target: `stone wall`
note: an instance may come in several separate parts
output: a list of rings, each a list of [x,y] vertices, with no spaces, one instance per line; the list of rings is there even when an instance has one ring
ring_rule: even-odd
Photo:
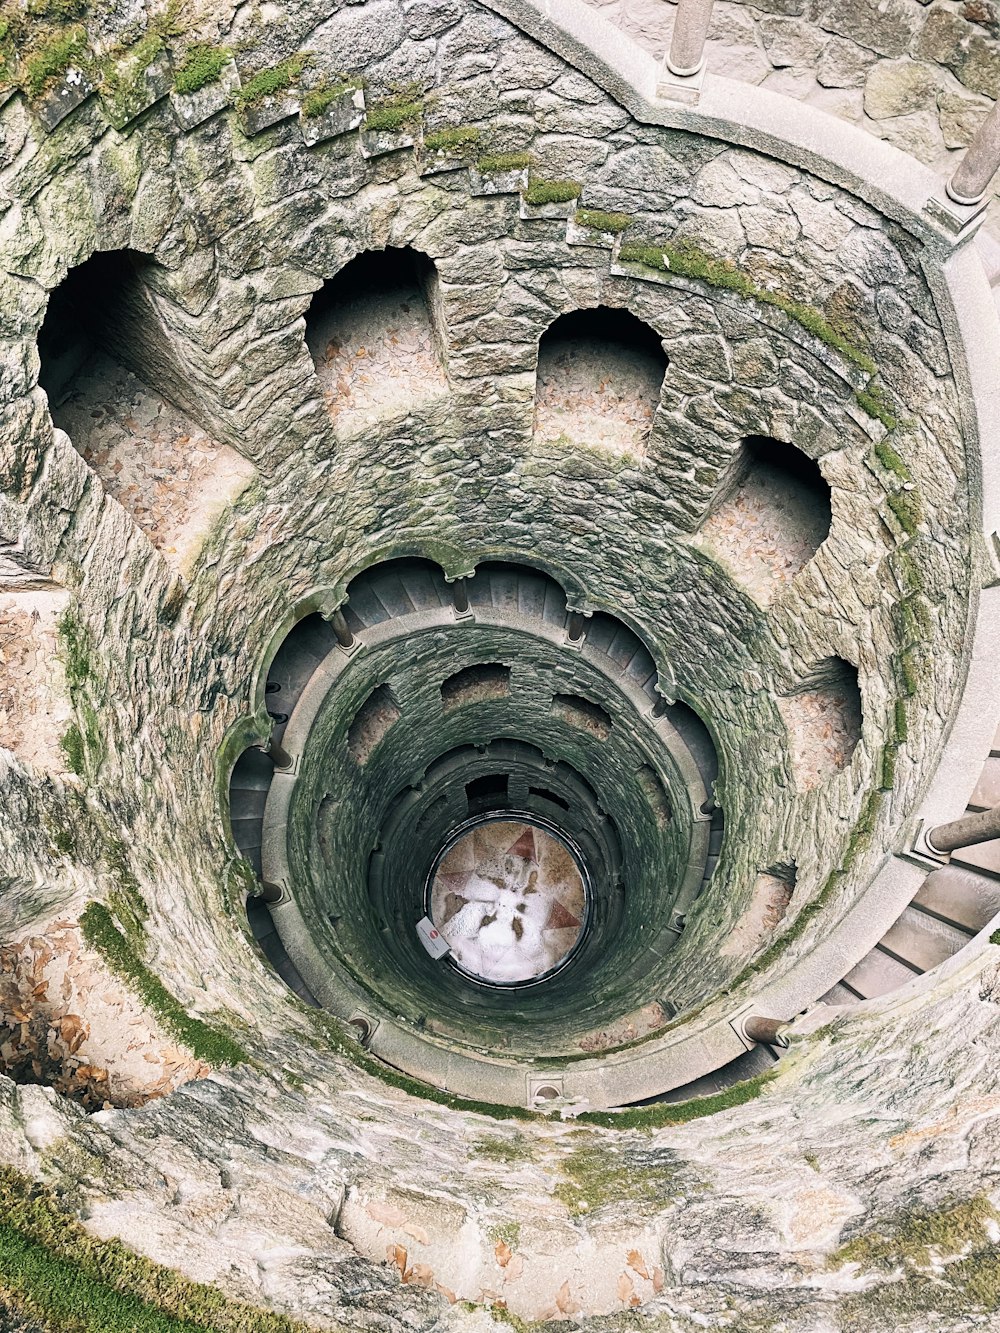
[[[159,99],[115,129],[93,95],[48,131],[18,93],[5,101],[0,313],[5,338],[1,536],[19,571],[73,597],[61,642],[77,733],[72,773],[3,758],[2,889],[17,931],[38,930],[113,888],[112,837],[147,907],[144,960],[187,1010],[238,1035],[265,1069],[217,1073],[139,1111],[84,1114],[54,1097],[5,1082],[8,1158],[60,1184],[93,1174],[80,1196],[92,1227],[259,1300],[328,1318],[381,1309],[386,1326],[439,1319],[473,1330],[478,1315],[444,1308],[451,1295],[487,1302],[506,1287],[489,1228],[537,1211],[526,1252],[551,1255],[509,1305],[527,1317],[628,1309],[633,1294],[664,1318],[720,1317],[729,1299],[751,1315],[765,1304],[794,1327],[817,1329],[850,1283],[822,1267],[849,1218],[860,1232],[919,1200],[931,1210],[948,1202],[927,1143],[961,1168],[948,1185],[960,1197],[979,1190],[991,1161],[992,1066],[967,1060],[966,1040],[994,1041],[992,993],[982,1000],[974,973],[959,974],[918,1011],[866,1018],[810,1043],[760,1102],[695,1129],[577,1139],[557,1124],[518,1131],[415,1102],[357,1070],[266,968],[246,934],[245,881],[217,802],[218,748],[253,712],[251,689],[274,633],[295,606],[389,553],[449,548],[470,564],[496,554],[575,570],[590,603],[639,625],[680,695],[709,722],[721,756],[729,842],[717,878],[678,946],[672,989],[683,1004],[733,980],[742,962],[714,950],[747,907],[760,871],[793,860],[799,875],[786,923],[821,897],[823,906],[771,967],[800,958],[862,892],[914,807],[960,696],[964,634],[974,601],[977,457],[962,441],[953,371],[929,281],[939,264],[906,229],[806,171],[689,132],[640,124],[596,86],[502,20],[471,5],[375,1],[334,11],[305,5],[270,26],[242,7],[230,32],[244,75],[308,47],[310,81],[363,71],[369,115],[397,84],[418,79],[426,128],[478,126],[486,152],[531,152],[537,179],[577,181],[582,205],[628,214],[624,244],[649,243],[643,264],[609,244],[582,244],[560,215],[500,192],[420,146],[388,152],[363,128],[306,143],[311,127],[294,114],[258,129],[223,84]],[[148,298],[157,326],[149,377],[209,434],[253,462],[259,474],[210,529],[183,579],[50,421],[34,349],[50,289],[94,250],[128,246],[153,258]],[[435,311],[452,393],[353,436],[335,429],[303,335],[311,296],[359,250],[411,245],[433,259],[441,282]],[[560,312],[601,304],[630,308],[664,339],[669,362],[644,459],[604,455],[579,439],[541,445],[531,433],[537,339]],[[773,434],[816,458],[833,492],[833,530],[819,554],[767,609],[696,538],[742,438]],[[857,664],[866,711],[862,739],[848,768],[817,790],[796,788],[779,704],[830,655]],[[648,1193],[604,1199],[593,1227],[560,1183],[568,1149],[614,1152]],[[401,1289],[381,1261],[399,1244],[429,1272]],[[480,1170],[487,1138],[500,1139],[524,1169]],[[901,1066],[929,1026],[943,1035],[921,1065]],[[857,1120],[877,1120],[864,1161],[858,1154]],[[668,251],[699,267],[686,275],[655,260]],[[959,1109],[940,1118],[943,1085]]]

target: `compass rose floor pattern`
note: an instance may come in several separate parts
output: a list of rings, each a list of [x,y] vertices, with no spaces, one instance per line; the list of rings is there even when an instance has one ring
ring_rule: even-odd
[[[454,961],[465,973],[493,984],[509,985],[531,981],[555,969],[576,945],[584,927],[586,889],[574,856],[562,842],[539,827],[522,821],[498,820],[482,823],[459,839],[442,858],[431,889],[431,918],[451,949]]]

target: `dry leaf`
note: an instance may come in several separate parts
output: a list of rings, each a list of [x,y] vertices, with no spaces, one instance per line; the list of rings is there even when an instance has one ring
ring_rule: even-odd
[[[627,1259],[628,1266],[642,1278],[647,1279],[649,1275],[640,1251],[634,1249],[628,1252]]]
[[[495,1246],[495,1254],[498,1264],[502,1267],[506,1267],[510,1261],[512,1256],[512,1251],[506,1243],[501,1241]]]
[[[617,1294],[618,1300],[627,1304],[634,1293],[634,1287],[632,1281],[626,1272],[622,1272],[619,1276],[617,1282]]]

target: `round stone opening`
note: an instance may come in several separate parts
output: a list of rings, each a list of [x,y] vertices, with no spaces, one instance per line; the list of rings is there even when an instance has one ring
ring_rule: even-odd
[[[451,950],[450,961],[461,973],[482,984],[507,987],[538,983],[564,967],[580,945],[586,928],[591,894],[582,859],[564,836],[540,821],[506,817],[485,816],[458,828],[439,855],[429,877],[429,916]]]

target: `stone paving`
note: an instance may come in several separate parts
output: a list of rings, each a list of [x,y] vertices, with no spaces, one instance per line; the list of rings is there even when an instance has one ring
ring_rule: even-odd
[[[339,433],[350,436],[387,418],[404,415],[418,405],[448,392],[448,382],[435,349],[429,317],[422,294],[415,286],[360,297],[335,306],[318,317],[308,333],[308,344],[333,422]]]
[[[191,423],[183,413],[110,357],[98,353],[77,376],[69,397],[54,409],[53,417],[103,482],[109,494],[127,510],[163,555],[175,565],[184,565],[199,548],[213,520],[237,496],[255,474],[253,466],[230,447],[216,442]]]

